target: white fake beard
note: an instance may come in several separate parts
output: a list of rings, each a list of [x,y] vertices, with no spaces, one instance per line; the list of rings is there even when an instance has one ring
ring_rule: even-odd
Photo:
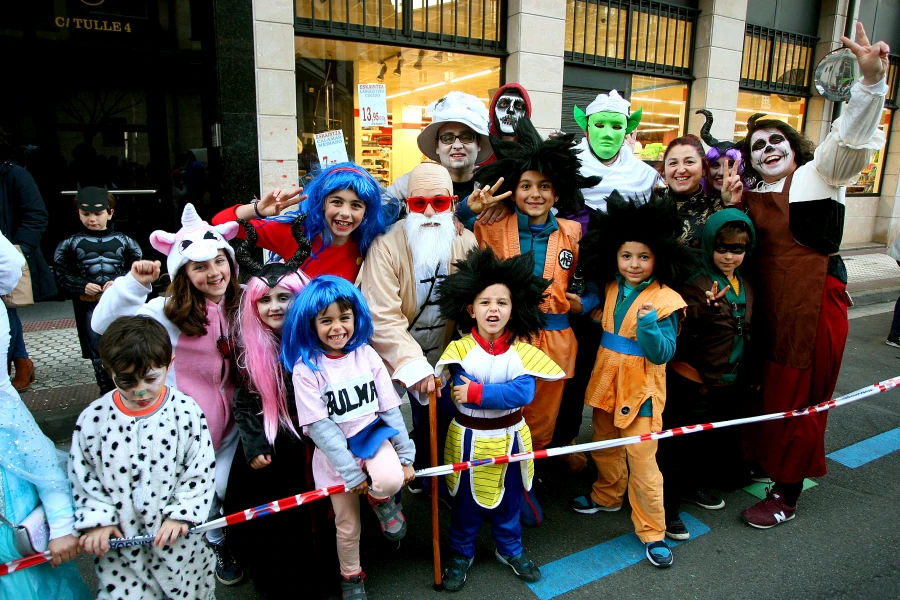
[[[452,250],[452,246],[457,233],[453,221],[453,212],[438,213],[429,219],[421,213],[409,213],[404,221],[404,228],[411,253],[417,279],[432,277],[437,265],[448,265]],[[438,223],[438,226],[425,226],[425,223]]]

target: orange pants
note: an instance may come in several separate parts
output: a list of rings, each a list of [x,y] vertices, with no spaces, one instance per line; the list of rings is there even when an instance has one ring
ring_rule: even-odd
[[[626,487],[632,509],[632,519],[637,536],[645,543],[662,540],[665,535],[665,516],[663,500],[663,479],[656,462],[657,441],[654,440],[625,446],[590,452],[598,471],[598,479],[593,485],[591,496],[594,501],[606,507],[618,507],[622,505]],[[601,409],[593,408],[593,441],[608,440],[651,433],[651,417],[636,417],[627,428],[621,429],[615,427],[612,414]]]
[[[534,399],[531,403],[525,406],[523,411],[524,417],[531,431],[533,450],[539,450],[548,446],[552,439],[557,418],[560,409],[562,397],[566,380],[549,381],[537,379]]]

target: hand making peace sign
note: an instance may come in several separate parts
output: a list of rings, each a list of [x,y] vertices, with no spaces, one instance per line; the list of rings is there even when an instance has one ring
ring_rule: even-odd
[[[872,85],[881,81],[884,77],[889,65],[889,58],[890,48],[885,42],[879,41],[872,44],[866,34],[861,22],[856,23],[856,43],[845,36],[841,37],[842,44],[853,52],[857,59],[863,75],[862,85]]]
[[[495,196],[494,193],[499,189],[505,179],[501,177],[493,186],[480,188],[473,191],[469,198],[467,205],[473,213],[478,214],[488,207],[504,200],[512,195],[512,192],[508,192]]]
[[[735,161],[732,169],[726,162],[723,177],[721,196],[723,201],[726,206],[733,206],[739,204],[741,200],[743,188],[741,177],[738,172],[740,166],[738,161]]]

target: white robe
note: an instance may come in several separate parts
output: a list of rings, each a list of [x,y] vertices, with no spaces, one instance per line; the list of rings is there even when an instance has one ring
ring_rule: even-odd
[[[75,507],[75,527],[82,532],[95,527],[116,525],[125,537],[156,533],[165,519],[184,521],[192,526],[204,522],[209,512],[215,485],[214,472],[215,458],[210,435],[203,413],[191,398],[170,388],[162,405],[148,416],[129,417],[115,406],[111,391],[88,406],[79,417],[73,436],[69,464]],[[201,534],[194,534],[177,540],[173,545],[162,548],[145,545],[109,551],[104,557],[94,560],[100,584],[98,598],[174,598],[209,599],[215,597],[215,556]]]

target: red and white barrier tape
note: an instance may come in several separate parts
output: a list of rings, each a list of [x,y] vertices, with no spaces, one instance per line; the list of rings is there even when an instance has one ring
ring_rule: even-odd
[[[428,468],[416,471],[416,477],[429,477],[445,475],[487,465],[504,464],[622,446],[694,433],[719,428],[784,419],[801,417],[822,412],[872,396],[900,386],[900,375],[828,401],[800,410],[762,415],[725,421],[686,426],[643,435],[547,449],[531,452],[506,455]],[[189,534],[195,534],[256,519],[341,493],[349,491],[344,485],[337,485],[292,496],[216,519],[190,529]],[[0,576],[50,561],[50,552],[44,552],[0,565]],[[151,544],[155,538],[152,534],[127,538],[114,538],[109,540],[110,549]]]

